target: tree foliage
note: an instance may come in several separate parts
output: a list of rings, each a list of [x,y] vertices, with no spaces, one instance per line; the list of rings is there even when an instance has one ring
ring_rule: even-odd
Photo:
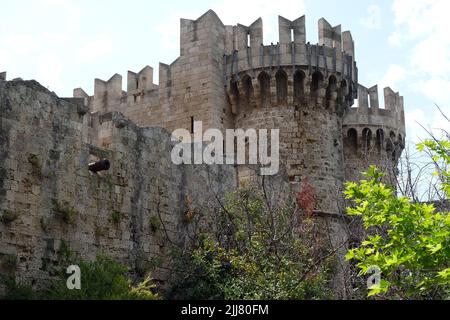
[[[81,290],[69,290],[66,283],[68,276],[65,272],[65,268],[61,268],[56,279],[52,280],[48,289],[40,292],[33,291],[30,287],[17,284],[14,280],[10,279],[7,283],[8,290],[3,299],[16,300],[154,300],[159,299],[158,294],[154,293],[155,286],[150,276],[136,286],[133,286],[132,282],[128,277],[128,268],[115,260],[104,255],[100,255],[93,261],[79,260],[73,263],[79,266],[81,271]]]
[[[330,289],[331,261],[325,245],[315,233],[317,226],[300,208],[294,196],[291,200],[272,207],[264,191],[256,188],[242,188],[230,194],[217,215],[217,220],[208,232],[200,233],[193,247],[183,253],[178,252],[175,285],[170,297],[185,299],[242,299],[246,300],[273,299],[322,299],[332,297]]]
[[[450,299],[450,212],[438,212],[432,203],[416,203],[405,197],[398,197],[394,188],[384,185],[381,181],[383,175],[376,167],[372,167],[365,173],[366,179],[357,183],[350,182],[346,184],[345,194],[348,200],[352,200],[354,206],[347,208],[348,215],[361,217],[368,235],[360,247],[350,250],[347,255],[347,259],[356,261],[361,276],[366,276],[371,266],[378,266],[382,272],[382,279],[381,284],[370,287],[369,296],[378,296],[386,298],[403,299]],[[419,151],[428,151],[436,165],[437,170],[436,174],[441,177],[441,185],[446,195],[450,198],[450,173],[447,168],[450,163],[450,142],[446,140],[428,140],[418,145]]]

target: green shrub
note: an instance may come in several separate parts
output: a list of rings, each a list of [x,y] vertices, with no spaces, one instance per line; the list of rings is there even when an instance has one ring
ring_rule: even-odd
[[[9,255],[4,255],[4,256],[0,258],[0,260],[2,268],[3,268],[8,271],[11,272],[15,271],[17,269],[18,259],[17,255],[11,255],[7,254]]]
[[[61,203],[59,201],[55,200],[53,210],[56,215],[62,219],[65,223],[70,224],[74,224],[76,221],[77,217],[79,213],[78,212],[75,208],[70,206],[67,202]]]
[[[50,231],[50,227],[48,219],[44,218],[46,217],[41,217],[40,220],[40,226],[42,230],[44,233],[48,233]]]
[[[265,197],[259,190],[245,188],[232,193],[228,196],[222,210],[217,215],[216,225],[208,227],[211,231],[205,231],[194,236],[197,240],[192,249],[187,251],[174,250],[175,277],[169,297],[179,299],[213,299],[250,300],[321,299],[333,297],[330,290],[331,270],[331,260],[326,259],[329,253],[310,232],[315,224],[299,212],[295,201],[280,202],[275,207],[268,207]],[[305,232],[302,237],[295,236],[295,229],[300,226],[304,227]],[[199,221],[193,221],[195,226]]]
[[[4,210],[2,214],[0,216],[0,222],[4,223],[5,224],[9,224],[13,222],[18,219],[20,215],[16,212],[14,212],[10,210]]]
[[[119,224],[121,222],[122,216],[121,212],[115,211],[113,211],[111,215],[111,221],[115,224]]]
[[[150,228],[153,233],[157,232],[161,227],[161,222],[158,216],[154,215],[151,215],[149,219]]]
[[[127,278],[128,268],[122,265],[113,259],[102,255],[92,262],[80,261],[74,264],[79,266],[81,271],[81,290],[71,290],[67,289],[66,282],[68,276],[63,269],[58,280],[56,280],[49,292],[46,295],[47,298],[57,300],[153,300],[158,299],[158,295],[153,292],[155,286],[152,282],[149,276],[141,283],[133,287],[131,281]]]
[[[32,290],[31,286],[23,285],[18,284],[14,278],[10,277],[2,276],[0,274],[0,280],[6,287],[6,291],[5,295],[0,297],[3,300],[33,300],[38,298],[37,294]]]
[[[103,227],[97,225],[96,227],[95,225],[95,236],[98,238],[104,237],[107,233],[107,229]]]
[[[151,277],[147,276],[144,281],[134,286],[127,276],[128,268],[122,265],[113,259],[105,256],[99,256],[95,261],[91,262],[80,260],[74,260],[69,264],[74,264],[79,266],[81,271],[81,290],[69,290],[66,283],[69,276],[66,272],[66,268],[61,268],[56,279],[49,282],[49,290],[39,292],[33,291],[31,287],[17,284],[13,278],[9,277],[4,277],[0,278],[6,286],[6,294],[0,299],[15,300],[117,300],[155,300],[159,299],[159,295],[154,292],[156,287],[153,283]],[[76,254],[67,254],[67,256],[74,257]]]

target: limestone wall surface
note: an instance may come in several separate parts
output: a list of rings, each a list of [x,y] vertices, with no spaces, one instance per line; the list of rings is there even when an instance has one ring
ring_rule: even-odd
[[[51,274],[51,267],[57,263],[68,247],[86,259],[92,259],[100,253],[106,253],[129,265],[136,276],[156,260],[163,261],[154,273],[155,280],[166,281],[168,274],[169,263],[167,252],[169,245],[166,234],[172,242],[182,241],[188,227],[185,217],[187,197],[197,206],[214,209],[216,194],[220,197],[228,190],[236,186],[235,168],[227,166],[176,166],[172,164],[170,157],[173,144],[168,133],[163,128],[140,128],[116,112],[100,119],[96,115],[84,114],[74,101],[61,99],[34,81],[0,81],[0,218],[0,272],[14,277],[24,283],[40,288]],[[88,143],[95,135],[91,133],[94,123],[110,129],[108,149]],[[111,162],[111,170],[95,174],[88,170],[89,162],[106,158]],[[155,228],[155,217],[161,219],[162,224]],[[17,261],[12,268],[10,262],[13,256]]]

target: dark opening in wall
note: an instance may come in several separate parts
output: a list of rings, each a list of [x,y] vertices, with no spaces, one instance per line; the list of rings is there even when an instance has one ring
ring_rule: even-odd
[[[239,98],[240,100],[239,94],[238,85],[236,81],[234,80],[232,80],[230,84],[230,88],[232,99],[233,99],[232,104],[240,105],[239,104]]]
[[[366,128],[363,131],[362,136],[363,134],[363,147],[365,152],[367,152],[369,151],[371,147],[372,137],[372,132],[370,129]]]
[[[260,94],[261,104],[262,106],[266,106],[270,104],[270,76],[265,72],[261,72],[259,76],[258,77],[260,88]]]
[[[391,130],[389,136],[392,143],[393,145],[395,142],[396,136],[394,132],[392,131]]]
[[[344,80],[343,79],[340,83],[340,85],[338,97],[340,102],[341,102],[345,99],[347,87],[347,82]]]
[[[243,77],[242,81],[244,93],[245,103],[246,105],[250,105],[252,96],[253,96],[253,90],[252,79],[250,78],[251,77],[247,75]]]
[[[296,103],[300,103],[302,98],[304,97],[304,83],[305,75],[301,70],[297,70],[294,76],[294,98]]]
[[[326,95],[327,105],[329,105],[329,101],[330,101],[332,97],[332,93],[333,93],[336,91],[337,87],[337,80],[335,76],[331,75],[329,78],[329,83],[326,91]]]
[[[346,98],[348,102],[354,101],[353,100],[353,87],[350,83],[349,88],[348,94]]]
[[[276,74],[276,82],[277,96],[277,100],[278,104],[287,104],[287,99],[288,91],[287,84],[288,86],[288,81],[286,73],[282,70],[279,70]]]
[[[191,118],[191,134],[195,133],[194,132],[194,128],[195,130],[194,126],[195,120],[193,116]]]
[[[318,71],[317,71],[313,73],[312,78],[311,87],[311,91],[312,93],[316,93],[322,86],[324,78],[322,74]]]
[[[383,148],[384,140],[384,131],[382,129],[378,129],[376,135],[377,135],[376,140],[376,145],[378,153],[381,154]]]
[[[348,130],[347,135],[347,147],[350,152],[350,153],[355,154],[357,150],[358,136],[357,130],[353,128],[352,128]]]

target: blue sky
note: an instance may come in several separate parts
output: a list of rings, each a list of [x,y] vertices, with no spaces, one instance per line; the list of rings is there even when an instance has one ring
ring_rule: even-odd
[[[317,20],[324,16],[333,26],[341,23],[343,30],[351,30],[355,41],[360,83],[368,87],[378,83],[382,87],[389,86],[404,95],[407,115],[408,140],[415,142],[424,132],[417,126],[416,121],[433,128],[448,126],[433,105],[437,102],[450,116],[450,42],[446,16],[450,10],[450,1],[446,0],[339,0],[250,0],[166,1],[130,0],[126,1],[108,0],[19,0],[15,1],[2,1],[2,22],[0,26],[0,71],[8,71],[8,79],[19,77],[36,80],[61,96],[71,96],[73,88],[80,87],[92,95],[94,78],[109,79],[116,71],[125,77],[128,70],[138,71],[147,65],[154,67],[157,80],[159,62],[170,63],[179,56],[179,18],[196,19],[209,9],[214,9],[225,24],[250,24],[259,17],[263,18],[265,44],[278,41],[277,16],[281,15],[292,20],[306,14],[308,41],[317,43]]]

